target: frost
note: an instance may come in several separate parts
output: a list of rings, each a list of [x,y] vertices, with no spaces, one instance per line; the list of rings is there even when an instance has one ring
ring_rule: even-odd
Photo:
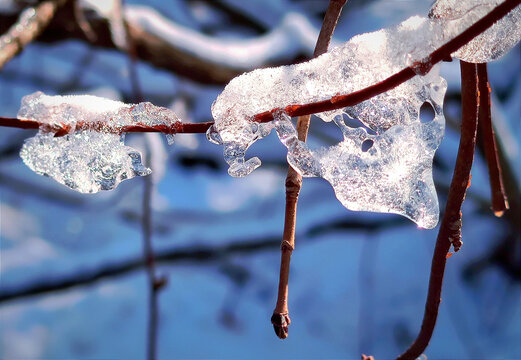
[[[140,152],[124,144],[124,135],[120,135],[116,129],[139,123],[145,125],[171,125],[180,121],[172,111],[146,103],[131,105],[120,102],[88,95],[74,96],[48,96],[39,91],[23,98],[18,118],[36,120],[42,124],[37,135],[25,141],[20,154],[24,162],[36,173],[51,177],[74,190],[84,193],[91,193],[115,188],[121,181],[137,176],[149,175],[152,171],[142,165]],[[68,129],[68,134],[64,136],[55,136],[60,129]]]
[[[521,39],[521,5],[519,5],[486,31],[458,50],[452,56],[465,61],[473,63],[482,63],[496,60],[512,49]],[[445,29],[446,37],[462,31],[484,16],[503,1],[499,0],[469,0],[465,1],[455,0],[438,0],[431,9],[429,17],[442,20],[446,24]]]

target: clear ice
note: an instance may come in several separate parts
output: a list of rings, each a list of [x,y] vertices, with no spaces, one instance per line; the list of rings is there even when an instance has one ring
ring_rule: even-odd
[[[438,66],[434,66],[427,74],[420,68],[417,76],[395,88],[352,107],[316,114],[322,120],[335,122],[342,132],[344,140],[338,144],[325,149],[313,150],[297,139],[295,128],[286,114],[279,111],[275,122],[260,124],[254,121],[254,115],[294,105],[313,103],[329,99],[338,94],[348,94],[374,84],[417,62],[427,63],[431,53],[466,29],[499,4],[501,0],[438,0],[432,8],[428,18],[414,16],[394,27],[356,36],[344,44],[316,58],[301,64],[256,70],[237,77],[230,82],[212,105],[212,114],[216,122],[207,132],[208,140],[224,146],[224,157],[229,166],[228,174],[238,177],[247,175],[261,164],[258,158],[245,159],[245,152],[255,141],[267,135],[275,127],[280,139],[288,149],[288,162],[304,176],[319,176],[330,182],[339,200],[347,209],[394,213],[406,216],[423,228],[432,228],[437,224],[439,215],[438,202],[432,178],[432,159],[444,133],[443,99],[446,89],[446,81],[439,76]],[[521,4],[494,26],[452,55],[469,62],[487,62],[497,59],[513,47],[521,38]],[[424,123],[420,121],[420,108],[425,103],[430,103],[436,115],[432,121]],[[360,121],[365,127],[352,128],[343,121],[346,116]]]
[[[439,76],[437,66],[424,76],[418,76],[387,92],[354,106],[335,111],[315,114],[325,121],[334,121],[343,133],[344,141],[330,148],[313,151],[297,139],[295,129],[285,114],[279,114],[279,119],[273,123],[259,124],[252,121],[255,114],[293,104],[304,104],[328,99],[337,94],[347,94],[381,81],[405,67],[425,58],[444,41],[440,22],[415,16],[392,28],[356,36],[343,45],[308,62],[290,66],[256,70],[233,79],[215,101],[212,107],[215,124],[207,133],[209,140],[224,145],[225,159],[230,166],[229,173],[233,176],[245,176],[261,164],[257,158],[245,160],[244,153],[253,142],[267,135],[274,125],[281,140],[288,149],[288,162],[304,176],[319,176],[329,181],[342,204],[348,209],[397,213],[408,217],[422,227],[431,228],[437,224],[439,212],[437,198],[432,179],[432,161],[434,153],[441,141],[444,129],[442,106],[447,83]],[[426,101],[433,106],[436,116],[433,121],[424,124],[420,122],[420,108]],[[351,128],[344,123],[343,116],[358,119],[365,127]],[[361,149],[370,143],[372,147],[367,152]]]
[[[141,155],[136,149],[124,145],[124,136],[117,133],[114,129],[123,126],[139,123],[146,125],[171,125],[180,121],[172,111],[146,103],[131,105],[120,102],[88,95],[70,96],[48,96],[41,92],[36,92],[23,98],[18,118],[36,120],[42,124],[36,136],[26,140],[20,154],[26,165],[38,174],[48,176],[76,191],[84,193],[93,193],[103,190],[110,190],[116,187],[121,181],[135,177],[148,175],[152,172],[142,164]],[[67,135],[56,137],[55,132],[61,128],[71,128]],[[86,127],[76,130],[76,126],[81,123],[92,124],[92,128]]]

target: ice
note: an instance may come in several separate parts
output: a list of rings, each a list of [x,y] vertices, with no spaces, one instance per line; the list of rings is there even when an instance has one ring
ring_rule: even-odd
[[[21,151],[21,156],[26,165],[38,174],[48,176],[74,190],[84,193],[93,193],[103,190],[109,190],[115,188],[121,181],[138,176],[144,176],[150,174],[151,170],[142,166],[140,153],[133,148],[123,145],[119,135],[113,134],[101,133],[94,131],[83,131],[61,137],[56,137],[51,133],[41,133],[25,141]]]
[[[453,52],[452,56],[465,61],[473,63],[482,63],[496,60],[512,49],[521,39],[521,5],[519,5],[485,32],[477,37],[454,53]],[[462,31],[484,16],[503,1],[500,0],[438,0],[431,9],[429,17],[442,20],[446,23],[445,28],[446,37],[449,38],[454,34]]]
[[[328,99],[337,94],[346,94],[366,87],[386,78],[404,67],[424,58],[439,46],[443,39],[441,22],[415,16],[395,27],[357,36],[346,43],[319,57],[301,64],[256,70],[242,75],[232,80],[218,97],[212,107],[212,114],[216,124],[208,131],[208,138],[224,146],[225,159],[230,166],[229,173],[233,176],[245,176],[260,165],[260,160],[256,158],[245,160],[245,152],[252,143],[268,134],[272,125],[255,123],[252,117],[256,114],[294,104],[304,104]],[[396,88],[356,106],[343,110],[349,115],[357,118],[372,130],[380,132],[399,124],[408,124],[417,118],[416,112],[424,101],[425,84],[430,81],[420,77],[416,77]],[[331,113],[316,114],[326,121],[331,120]]]
[[[152,171],[142,165],[140,152],[124,144],[124,134],[120,134],[118,129],[124,126],[139,124],[150,126],[155,125],[171,126],[180,121],[172,111],[146,103],[131,105],[120,102],[89,95],[69,96],[48,96],[41,92],[36,92],[23,98],[18,118],[36,120],[42,124],[36,136],[26,140],[20,153],[24,162],[36,173],[50,177],[74,190],[84,193],[91,193],[115,188],[121,181],[137,176],[149,175]],[[62,129],[66,129],[68,134],[64,136],[54,136]]]
[[[285,113],[279,113],[276,123],[258,124],[253,121],[253,115],[274,109],[282,109],[289,105],[310,103],[328,99],[338,94],[351,93],[383,80],[407,66],[425,59],[446,40],[442,21],[413,16],[395,27],[357,36],[341,46],[311,61],[296,65],[257,70],[240,76],[231,81],[211,107],[216,124],[207,133],[209,140],[224,145],[225,159],[230,166],[229,173],[233,176],[245,176],[261,164],[258,158],[245,160],[244,153],[255,140],[266,136],[274,125],[280,138],[288,149],[288,162],[304,176],[320,176],[331,183],[339,200],[348,209],[402,214],[422,227],[431,228],[437,224],[439,213],[437,198],[432,179],[432,159],[444,133],[443,100],[447,82],[439,76],[439,70],[436,66],[423,76],[418,76],[387,92],[352,107],[316,114],[325,121],[334,121],[343,133],[344,140],[335,146],[315,151],[297,139],[295,129]],[[433,106],[436,116],[430,123],[420,123],[420,107],[426,102]],[[351,128],[344,123],[344,116],[358,119],[365,127]]]
[[[368,211],[400,214],[409,218],[424,228],[433,228],[438,222],[439,207],[432,177],[432,163],[434,154],[442,139],[444,130],[443,99],[447,84],[437,73],[439,68],[435,67],[426,77],[419,79],[430,80],[422,88],[420,100],[431,104],[435,113],[434,120],[422,124],[419,115],[421,104],[416,104],[406,116],[407,122],[403,121],[392,126],[385,131],[377,130],[376,134],[370,134],[362,127],[354,128],[347,126],[342,115],[337,113],[333,120],[343,133],[344,140],[336,145],[316,150],[310,149],[307,144],[298,140],[296,131],[288,115],[282,112],[277,113],[275,127],[280,140],[288,149],[288,162],[304,177],[322,177],[331,184],[339,201],[348,209],[358,211]],[[402,103],[394,102],[388,105],[389,111],[409,105],[409,99],[403,99]],[[375,105],[371,102],[366,102],[362,112],[371,112]]]
[[[439,208],[432,176],[432,163],[434,154],[442,139],[444,126],[442,103],[434,105],[436,114],[435,119],[427,123],[415,122],[409,125],[396,125],[379,135],[370,135],[363,127],[353,128],[346,126],[342,117],[338,115],[334,120],[344,133],[344,140],[336,145],[316,150],[310,149],[307,144],[298,140],[296,131],[288,115],[282,112],[276,116],[275,128],[281,141],[288,149],[288,161],[303,177],[322,177],[331,184],[339,201],[348,209],[358,211],[368,211],[399,214],[405,216],[424,228],[434,228],[438,221]],[[440,93],[445,91],[444,81],[440,78]]]

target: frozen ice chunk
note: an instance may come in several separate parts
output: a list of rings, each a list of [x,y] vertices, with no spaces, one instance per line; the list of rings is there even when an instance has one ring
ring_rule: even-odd
[[[124,144],[124,135],[119,134],[121,127],[142,124],[147,126],[160,125],[170,128],[180,121],[172,111],[146,103],[131,105],[120,102],[88,95],[72,96],[47,96],[40,91],[24,97],[18,114],[19,118],[36,120],[42,124],[36,136],[25,141],[21,151],[21,157],[30,168],[39,174],[49,176],[77,191],[87,193],[113,189],[123,180],[138,176],[148,175],[151,171],[142,165],[140,152]],[[67,130],[65,136],[54,136],[62,129]]]
[[[434,154],[443,137],[444,121],[440,106],[436,106],[437,112],[434,120],[427,123],[416,122],[409,125],[395,125],[380,135],[369,135],[364,128],[350,128],[344,124],[341,117],[337,117],[335,122],[342,130],[345,139],[336,145],[316,150],[310,150],[307,144],[298,140],[296,131],[288,116],[284,112],[277,115],[276,127],[277,133],[282,142],[288,149],[288,162],[304,177],[322,177],[331,184],[339,201],[348,209],[358,211],[368,211],[399,214],[405,216],[424,228],[434,228],[438,222],[439,208],[432,176],[432,162]]]
[[[452,56],[465,61],[473,63],[482,63],[496,60],[502,56],[515,46],[521,39],[521,5],[519,5],[496,23],[492,27],[452,54]],[[502,2],[501,0],[438,0],[431,9],[429,16],[434,19],[441,19],[445,24],[445,33],[448,38],[456,33],[460,33],[485,15]]]
[[[216,138],[215,133],[219,134],[220,142],[224,147],[225,158],[230,166],[229,173],[234,176],[245,176],[261,164],[257,158],[245,160],[245,152],[252,143],[266,135],[271,130],[270,125],[258,124],[253,121],[254,115],[290,105],[310,103],[328,99],[338,94],[347,94],[361,89],[384,79],[407,66],[426,57],[442,43],[444,39],[440,22],[415,16],[395,27],[357,36],[346,43],[316,58],[301,64],[256,70],[242,75],[232,80],[218,97],[212,107],[212,114],[216,123],[209,132],[208,138]],[[384,94],[373,98],[361,104],[345,110],[350,116],[357,118],[373,131],[383,131],[397,124],[408,124],[417,117],[413,110],[418,109],[423,102],[423,94],[429,90],[424,86],[430,82],[418,76]],[[326,121],[333,119],[332,113],[316,114]]]
[[[385,94],[381,94],[381,103],[369,101],[357,105],[355,111],[351,108],[344,109],[346,114],[372,114],[380,104],[385,104],[390,113],[403,114],[403,117],[386,129],[376,127],[372,134],[362,127],[351,127],[347,125],[342,114],[334,113],[332,120],[342,131],[343,141],[333,146],[316,150],[310,149],[307,144],[298,140],[297,133],[288,116],[282,112],[277,113],[275,127],[280,140],[288,149],[287,161],[304,177],[322,177],[331,184],[339,201],[350,210],[395,213],[405,216],[424,228],[434,228],[438,222],[439,207],[432,177],[432,165],[434,154],[443,137],[445,122],[443,114],[443,99],[447,86],[445,80],[439,76],[439,67],[435,66],[425,77],[419,77],[417,98],[412,102],[407,98],[396,97],[394,101],[385,101]],[[422,123],[420,119],[420,108],[424,102],[431,104],[435,114],[434,119],[429,122]]]
[[[53,133],[41,133],[25,141],[21,151],[21,156],[27,166],[40,175],[48,176],[76,191],[84,193],[93,193],[103,190],[110,190],[116,187],[121,181],[138,176],[149,175],[151,171],[143,166],[140,153],[133,148],[123,145],[119,135],[115,134],[101,133],[93,131],[84,131],[67,135],[55,138]]]

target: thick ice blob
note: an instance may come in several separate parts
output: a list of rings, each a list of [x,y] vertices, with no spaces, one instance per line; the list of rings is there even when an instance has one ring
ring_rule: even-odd
[[[170,126],[180,121],[172,111],[146,103],[131,105],[120,102],[88,95],[74,96],[48,96],[39,91],[23,98],[17,118],[36,120],[42,124],[37,135],[26,140],[20,153],[23,160],[31,169],[39,174],[51,177],[74,190],[84,193],[92,193],[115,188],[121,181],[137,176],[149,175],[152,171],[142,165],[140,151],[124,145],[124,135],[120,135],[117,130],[123,126],[133,125],[138,123],[151,126],[161,124]],[[67,129],[68,134],[64,136],[54,137],[61,128]]]

